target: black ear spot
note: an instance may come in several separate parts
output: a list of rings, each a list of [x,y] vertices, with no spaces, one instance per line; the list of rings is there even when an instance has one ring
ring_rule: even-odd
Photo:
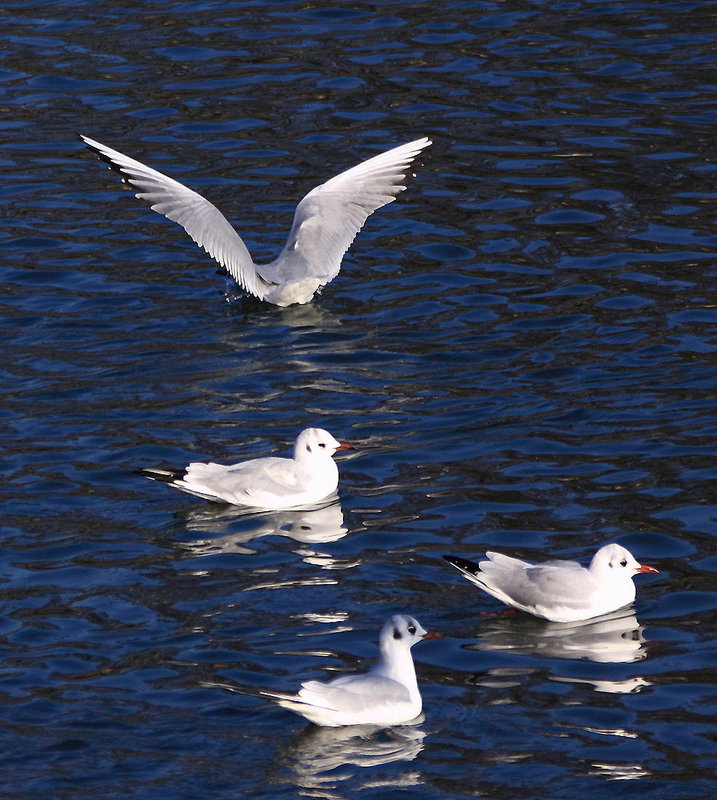
[[[393,631],[393,638],[396,640],[400,640],[402,639],[402,635],[400,631],[396,628],[394,628]]]
[[[611,562],[609,562],[608,566],[611,568],[613,568],[613,563]]]
[[[306,451],[310,453],[312,452],[312,450],[311,446],[307,444],[306,447]]]

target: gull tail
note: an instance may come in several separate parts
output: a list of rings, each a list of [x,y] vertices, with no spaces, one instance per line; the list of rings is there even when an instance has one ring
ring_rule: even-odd
[[[257,698],[268,699],[289,710],[302,716],[306,710],[317,708],[313,703],[302,700],[296,693],[292,693],[238,686],[239,685],[212,681],[205,681],[201,684],[206,687],[217,688],[234,693]]]
[[[460,571],[464,577],[484,590],[487,588],[483,580],[483,574],[478,563],[462,558],[449,555],[443,555],[444,560]]]
[[[178,470],[166,470],[155,468],[144,468],[135,470],[135,474],[160,482],[168,484],[173,484],[177,482],[183,481],[186,475],[186,469]]]

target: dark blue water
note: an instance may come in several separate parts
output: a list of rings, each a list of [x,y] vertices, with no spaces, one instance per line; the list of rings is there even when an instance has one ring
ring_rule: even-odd
[[[717,583],[717,188],[717,2],[270,2],[6,2],[0,14],[0,214],[2,503],[0,573],[2,795],[17,798],[264,797],[709,798],[717,793]],[[296,202],[313,186],[385,148],[428,134],[433,140],[401,199],[373,216],[346,258],[341,273],[310,306],[281,310],[242,300],[212,262],[177,228],[141,205],[74,137],[78,130],[134,156],[206,193],[232,219],[257,259],[271,258],[283,243]],[[507,615],[442,561],[443,552],[476,558],[489,547],[537,561],[552,556],[588,559],[599,545],[616,539],[662,574],[638,577],[637,603],[613,620],[575,628]],[[293,689],[301,681],[365,667],[385,617],[404,610],[447,637],[414,648],[426,715],[419,725],[359,736],[352,730],[319,730],[275,706],[214,684]],[[144,481],[132,469],[199,458],[230,460],[287,451],[297,431],[317,423],[357,448],[341,464],[340,504],[318,512],[244,516]]]

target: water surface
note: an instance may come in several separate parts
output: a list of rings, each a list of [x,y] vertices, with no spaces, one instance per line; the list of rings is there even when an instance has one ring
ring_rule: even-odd
[[[715,633],[717,393],[715,178],[715,2],[314,3],[313,2],[5,3],[0,74],[2,164],[0,253],[3,482],[0,629],[4,792],[13,797],[394,797],[398,791],[426,797],[705,798],[715,795]],[[399,201],[374,214],[344,261],[341,273],[310,306],[281,310],[246,300],[180,230],[143,207],[74,137],[80,130],[204,192],[234,222],[257,259],[271,259],[283,243],[296,202],[313,186],[385,148],[426,135],[433,139]],[[558,556],[587,561],[598,546],[614,539],[660,570],[660,576],[639,576],[636,606],[586,626],[557,626],[502,611],[441,560],[443,552],[474,558],[490,548],[537,560]],[[414,648],[426,716],[415,725],[384,731],[320,730],[267,703],[216,685],[292,690],[300,681],[364,668],[385,617],[400,610],[447,635]],[[318,423],[356,448],[342,460],[338,502],[318,511],[243,516],[140,479],[134,468],[208,458],[229,461],[288,450],[298,430]]]

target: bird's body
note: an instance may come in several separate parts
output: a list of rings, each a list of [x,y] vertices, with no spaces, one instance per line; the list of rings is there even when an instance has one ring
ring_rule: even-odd
[[[385,623],[380,636],[381,659],[368,673],[341,677],[327,682],[312,681],[304,682],[296,695],[273,692],[261,692],[283,707],[321,726],[335,727],[345,725],[375,725],[386,726],[403,724],[415,719],[422,711],[422,702],[410,649],[412,645],[424,638],[437,638],[438,634],[427,633],[413,617],[396,614]]]
[[[460,571],[467,579],[489,594],[507,605],[553,622],[571,622],[589,619],[614,611],[632,602],[636,593],[632,577],[639,572],[658,573],[655,568],[639,564],[626,549],[616,544],[602,546],[595,554],[588,569],[573,561],[551,561],[537,565],[494,552],[486,552],[487,559],[478,563],[451,556],[444,556],[445,560]]]
[[[137,190],[136,196],[149,203],[152,209],[181,225],[194,241],[211,255],[249,293],[262,300],[280,306],[309,302],[317,291],[337,276],[344,255],[369,216],[378,209],[394,200],[405,188],[403,182],[414,158],[432,142],[424,138],[397,147],[365,161],[325,182],[308,193],[297,206],[291,230],[283,250],[275,260],[265,265],[256,265],[243,241],[221,212],[201,195],[163,174],[88,137],[80,136],[86,145],[113,169],[121,174],[125,182]]]
[[[332,457],[338,449],[347,449],[325,430],[318,428],[307,428],[300,433],[295,442],[293,458],[268,457],[255,459],[227,466],[211,462],[193,462],[181,470],[169,470],[150,468],[138,470],[145,477],[162,482],[180,490],[210,500],[254,508],[275,510],[314,505],[335,492],[338,484],[338,469]]]

